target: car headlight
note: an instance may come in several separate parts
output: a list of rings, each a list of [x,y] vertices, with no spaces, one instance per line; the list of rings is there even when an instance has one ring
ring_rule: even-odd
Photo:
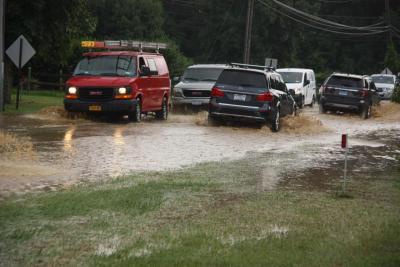
[[[77,88],[75,87],[69,87],[68,89],[68,93],[71,94],[76,94],[77,92]]]
[[[174,96],[178,97],[182,97],[182,89],[178,87],[174,87],[173,92],[174,90]]]
[[[127,92],[127,88],[125,87],[120,87],[118,90],[118,94],[126,94]]]

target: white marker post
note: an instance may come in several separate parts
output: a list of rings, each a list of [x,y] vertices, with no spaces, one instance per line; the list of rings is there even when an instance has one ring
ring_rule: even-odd
[[[345,194],[346,187],[347,173],[347,169],[348,151],[348,145],[347,134],[342,134],[341,148],[345,149],[345,160],[344,171],[343,182],[342,189],[342,193]]]

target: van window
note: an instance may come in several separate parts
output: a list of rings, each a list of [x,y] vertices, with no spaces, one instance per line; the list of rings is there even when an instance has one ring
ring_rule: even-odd
[[[285,83],[300,83],[302,82],[303,74],[302,72],[279,72],[281,75]]]
[[[142,66],[146,66],[146,63],[144,58],[142,57],[140,57],[139,60],[139,68],[142,68]]]
[[[151,58],[147,59],[147,61],[149,65],[150,71],[157,71],[157,69],[156,64],[154,59],[149,59]]]
[[[310,74],[310,81],[315,81],[315,76],[314,72],[311,71]]]
[[[154,60],[155,60],[158,72],[158,73],[160,76],[164,75],[168,75],[169,72],[168,69],[167,65],[163,57],[161,56],[159,56],[154,58]]]

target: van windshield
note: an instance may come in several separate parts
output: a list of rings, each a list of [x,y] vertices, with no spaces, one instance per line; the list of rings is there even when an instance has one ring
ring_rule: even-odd
[[[182,80],[186,82],[196,82],[207,81],[214,82],[217,80],[223,69],[215,68],[191,68],[187,69],[183,75],[183,76]]]
[[[76,76],[82,75],[97,76],[118,76],[127,77],[136,76],[136,61],[134,57],[128,56],[99,56],[95,57],[87,57],[81,60],[76,67],[73,75]]]
[[[246,71],[226,70],[221,73],[221,74],[218,80],[219,85],[220,84],[231,85],[245,87],[265,88],[267,87],[266,80],[266,76],[261,73]]]
[[[388,84],[394,84],[394,78],[389,76],[372,76],[372,79],[375,84],[379,83]]]
[[[282,77],[285,83],[302,83],[303,79],[303,73],[301,72],[278,72]]]

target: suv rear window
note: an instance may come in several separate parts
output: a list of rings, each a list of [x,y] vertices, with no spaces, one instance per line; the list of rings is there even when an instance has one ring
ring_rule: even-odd
[[[363,88],[363,80],[361,79],[349,77],[333,76],[328,80],[326,85],[331,86],[341,87],[350,88]]]
[[[230,70],[224,70],[221,74],[218,80],[218,83],[228,85],[233,85],[237,86],[248,87],[265,88],[267,87],[265,75],[261,73],[252,72],[248,71]]]

